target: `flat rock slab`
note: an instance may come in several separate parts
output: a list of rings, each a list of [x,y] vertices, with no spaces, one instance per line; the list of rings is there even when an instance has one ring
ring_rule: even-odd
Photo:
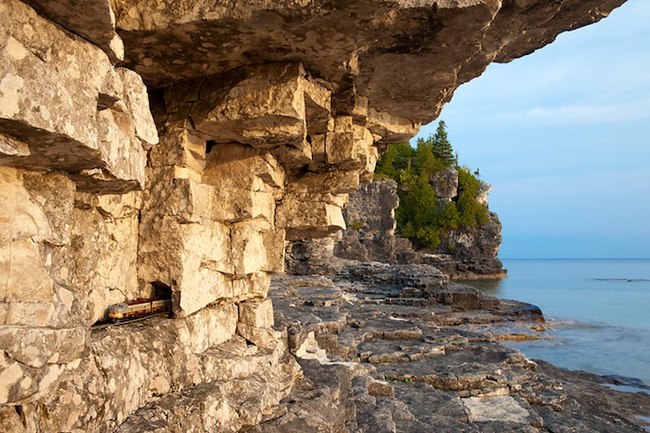
[[[494,397],[473,397],[461,399],[470,422],[480,422],[503,421],[524,424],[528,423],[529,412],[522,407],[512,396],[496,396]]]

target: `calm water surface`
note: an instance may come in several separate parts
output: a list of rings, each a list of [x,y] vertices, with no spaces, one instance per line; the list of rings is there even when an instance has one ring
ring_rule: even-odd
[[[540,358],[565,368],[585,370],[601,374],[612,374],[638,378],[650,385],[650,259],[629,260],[504,260],[504,266],[508,269],[509,277],[500,281],[480,281],[471,283],[486,292],[501,298],[514,299],[531,303],[540,307],[551,324],[553,340],[512,344],[531,358]]]

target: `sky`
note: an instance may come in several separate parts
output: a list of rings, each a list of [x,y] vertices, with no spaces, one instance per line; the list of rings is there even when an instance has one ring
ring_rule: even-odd
[[[650,258],[650,0],[630,0],[601,22],[559,36],[555,42],[527,56],[507,64],[491,64],[483,75],[461,86],[437,119],[446,121],[450,141],[459,154],[461,164],[480,170],[481,178],[492,185],[489,208],[498,214],[502,223],[503,241],[499,256],[505,258]],[[438,121],[422,127],[418,136],[426,137],[435,131]]]

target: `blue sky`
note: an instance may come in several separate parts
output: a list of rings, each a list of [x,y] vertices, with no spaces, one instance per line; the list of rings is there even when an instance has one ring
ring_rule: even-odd
[[[463,164],[480,169],[482,179],[493,185],[489,207],[498,213],[503,224],[501,258],[621,258],[650,257],[650,29],[650,0],[630,0],[600,23],[560,35],[554,43],[530,55],[507,64],[494,64],[480,77],[460,87],[439,118],[447,123],[449,137]],[[427,136],[435,131],[437,121],[422,128],[419,136]]]

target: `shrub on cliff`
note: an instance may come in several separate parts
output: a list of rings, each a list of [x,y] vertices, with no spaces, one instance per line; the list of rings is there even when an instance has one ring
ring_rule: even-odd
[[[451,231],[461,228],[475,228],[486,224],[489,219],[488,208],[477,200],[482,183],[467,167],[459,167],[457,156],[448,140],[445,123],[441,121],[435,133],[426,139],[418,139],[414,150],[407,142],[389,146],[378,162],[375,174],[379,177],[389,177],[397,181],[400,205],[396,212],[399,233],[403,236],[409,238],[421,247],[438,248],[441,244],[442,237],[448,236]],[[436,183],[439,188],[442,182],[448,182],[445,178],[435,179],[436,174],[453,167],[458,173],[458,189],[453,199],[438,197],[436,193]]]
[[[480,192],[482,184],[480,180],[472,174],[467,167],[461,167],[458,169],[459,177],[459,193],[457,203],[459,214],[459,221],[461,226],[474,228],[479,227],[485,224],[490,220],[486,206],[478,201],[477,198]]]
[[[375,171],[375,175],[379,177],[388,177],[397,180],[399,176],[399,171],[406,169],[410,164],[410,162],[415,155],[415,150],[407,143],[398,143],[389,146],[377,163]]]

